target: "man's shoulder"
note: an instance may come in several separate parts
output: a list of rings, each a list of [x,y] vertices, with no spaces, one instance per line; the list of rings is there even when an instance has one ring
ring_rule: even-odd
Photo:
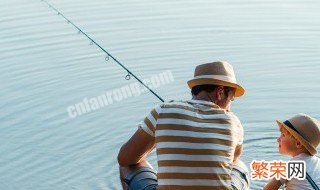
[[[233,112],[228,112],[225,114],[229,115],[229,117],[238,122],[241,123],[239,117]]]
[[[171,101],[167,101],[162,103],[158,105],[158,107],[163,108],[179,107],[180,105],[180,107],[183,106],[192,106],[190,105],[189,105],[187,101],[181,100],[169,100]]]
[[[224,115],[223,117],[227,119],[229,119],[239,121],[238,117],[233,113],[232,112],[228,112],[224,109],[220,108],[219,106],[215,106],[215,104],[210,104],[207,102],[204,103],[200,101],[186,100],[172,100],[159,104],[158,107],[160,109],[178,109],[183,112],[185,111],[190,112],[195,112],[201,115],[215,115],[217,114],[221,116]]]
[[[169,108],[184,108],[182,107],[187,106],[185,101],[169,100],[171,101],[167,101],[160,104],[158,104],[154,107],[154,111],[155,109],[158,113],[161,112],[162,109]]]

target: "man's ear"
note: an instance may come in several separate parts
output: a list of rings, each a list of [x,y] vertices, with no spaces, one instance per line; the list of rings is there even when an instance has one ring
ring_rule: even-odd
[[[216,95],[218,100],[220,101],[224,99],[224,88],[221,86],[220,86],[216,88]]]

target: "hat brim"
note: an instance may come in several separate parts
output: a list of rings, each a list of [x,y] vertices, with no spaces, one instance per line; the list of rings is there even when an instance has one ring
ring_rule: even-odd
[[[279,127],[283,127],[293,136],[298,140],[299,140],[304,147],[308,150],[311,155],[313,155],[317,154],[317,150],[305,140],[302,136],[292,129],[286,125],[281,121],[280,120],[276,120],[277,123]]]
[[[210,84],[215,85],[220,85],[225,86],[232,87],[236,89],[235,96],[235,97],[239,97],[244,95],[245,91],[245,90],[241,85],[229,82],[216,79],[204,78],[200,78],[198,79],[194,79],[190,80],[187,82],[190,89],[191,89],[195,86],[202,85],[206,85]]]

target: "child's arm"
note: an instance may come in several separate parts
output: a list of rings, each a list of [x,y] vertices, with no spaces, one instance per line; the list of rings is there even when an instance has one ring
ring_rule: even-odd
[[[276,180],[274,177],[273,179],[269,181],[267,185],[262,189],[265,190],[278,190],[282,184],[281,184],[280,180]]]

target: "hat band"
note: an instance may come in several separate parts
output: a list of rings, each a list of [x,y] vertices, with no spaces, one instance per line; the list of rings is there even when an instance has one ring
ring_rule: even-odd
[[[198,75],[200,76],[195,76],[194,79],[216,79],[229,82],[236,83],[237,83],[235,78],[234,77],[230,77],[223,75]]]
[[[284,124],[296,132],[301,136],[302,136],[297,130],[291,123],[290,121],[286,120],[287,121],[283,122]]]

